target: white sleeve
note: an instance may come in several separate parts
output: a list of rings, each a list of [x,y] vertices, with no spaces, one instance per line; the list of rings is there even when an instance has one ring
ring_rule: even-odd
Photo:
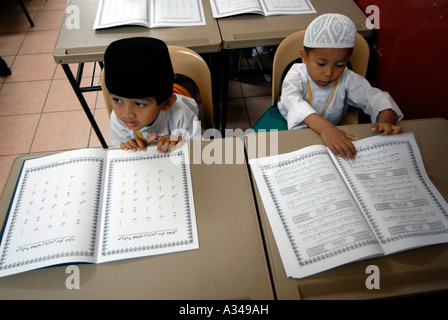
[[[181,95],[177,95],[177,102],[183,106],[179,108],[173,108],[174,113],[178,114],[173,118],[177,119],[173,131],[170,133],[177,136],[181,136],[186,139],[201,139],[201,124],[198,118],[198,108],[197,104],[195,100]]]
[[[197,117],[192,113],[191,113],[189,117],[184,117],[180,119],[177,123],[176,127],[172,130],[171,134],[177,136],[181,136],[184,138],[188,140],[201,138],[201,124]]]
[[[296,129],[306,127],[303,123],[304,119],[311,114],[316,112],[304,98],[308,95],[307,80],[306,76],[299,69],[299,64],[294,64],[288,72],[282,84],[282,91],[280,100],[278,104],[278,108],[280,112],[287,121],[288,125],[288,129]]]
[[[347,91],[347,98],[348,103],[361,109],[367,114],[371,116],[371,122],[375,124],[378,120],[379,113],[384,110],[389,109],[393,110],[397,115],[397,119],[401,120],[404,116],[400,109],[389,93],[382,91],[379,89],[371,86],[369,82],[363,77],[353,72],[351,72],[349,87]]]

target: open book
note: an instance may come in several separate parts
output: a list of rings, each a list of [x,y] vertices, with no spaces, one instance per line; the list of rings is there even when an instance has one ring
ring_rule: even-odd
[[[133,152],[121,150],[82,149],[26,160],[23,165],[9,212],[5,221],[0,248],[0,277],[52,265],[77,262],[96,263],[195,249],[199,248],[190,173],[188,147],[184,145],[172,153],[166,154],[157,153],[155,146],[144,152]]]
[[[266,16],[277,15],[308,14],[317,13],[309,0],[210,0],[210,2],[214,18],[222,18],[224,17],[242,14],[258,14]]]
[[[416,141],[412,133],[396,135],[372,137],[355,141],[357,156],[355,160],[345,160],[336,156],[323,145],[311,146],[291,153],[250,160],[250,164],[288,277],[301,278],[327,270],[343,264],[376,256],[390,254],[423,246],[448,242],[448,207],[447,203],[427,176]]]
[[[138,25],[150,28],[206,25],[205,18],[201,0],[178,0],[174,1],[170,0],[100,0],[99,3],[93,29],[100,29],[126,25]]]

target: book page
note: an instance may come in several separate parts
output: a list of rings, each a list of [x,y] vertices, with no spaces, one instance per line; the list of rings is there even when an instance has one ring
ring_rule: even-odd
[[[259,0],[210,0],[213,16],[215,18],[220,18],[235,15],[247,13],[252,13],[263,14],[263,9],[260,4]]]
[[[148,0],[100,0],[94,24],[94,29],[98,29],[130,24],[149,27],[148,4]]]
[[[67,152],[25,161],[20,176],[2,240],[0,250],[0,276],[6,275],[57,264],[70,262],[94,262],[94,256],[98,210],[102,185],[102,173],[104,161],[102,149],[87,149]]]
[[[335,158],[342,171],[346,175],[348,184],[358,199],[360,205],[385,252],[389,253],[421,246],[448,241],[448,207],[446,202],[427,176],[417,144],[412,133],[396,135],[372,137],[353,142],[357,149],[357,158],[353,161],[346,161],[339,158]]]
[[[316,13],[316,11],[309,0],[259,0],[265,12],[265,16],[274,15],[278,15],[299,14],[307,14]]]
[[[324,145],[316,145],[290,153],[277,156],[249,160],[253,173],[287,274],[290,277],[300,278],[332,268],[339,265],[382,253],[367,223],[333,163]]]
[[[98,262],[153,255],[195,249],[199,248],[189,164],[188,149],[186,143],[182,148],[167,154],[161,154],[156,151],[156,146],[148,148],[147,152],[136,152],[118,150],[110,151],[108,155],[107,177],[102,217],[102,229]]]
[[[191,26],[206,25],[205,17],[202,5],[202,0],[178,0],[174,1],[170,0],[152,0],[150,6],[150,28],[162,27]]]

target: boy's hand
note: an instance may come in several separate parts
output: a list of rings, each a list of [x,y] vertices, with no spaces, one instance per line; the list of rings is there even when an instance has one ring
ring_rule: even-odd
[[[180,136],[169,135],[161,136],[148,134],[148,138],[146,141],[147,145],[154,141],[158,139],[157,151],[165,154],[172,151],[176,146],[178,144],[180,146],[184,139]]]
[[[303,122],[315,131],[320,134],[326,145],[336,156],[342,156],[346,160],[350,159],[354,160],[356,153],[356,149],[351,141],[359,138],[343,131],[336,127],[330,122],[319,115],[315,113],[308,116]]]
[[[396,124],[397,120],[397,116],[395,112],[393,110],[389,109],[385,109],[379,113],[378,119],[376,124],[372,125],[371,130],[373,132],[382,132],[381,136],[382,135],[389,135],[398,134],[402,132],[403,130],[401,126],[397,125]]]
[[[382,135],[390,135],[402,133],[403,129],[402,127],[398,125],[394,125],[390,123],[382,122],[380,122],[375,124],[371,127],[371,131],[374,132],[382,132],[381,136]]]
[[[334,126],[332,126],[321,132],[320,134],[326,145],[336,156],[342,156],[346,160],[350,159],[354,160],[356,153],[356,149],[351,140],[358,140],[357,137],[345,132]]]
[[[140,151],[146,151],[146,147],[147,145],[146,141],[138,137],[137,137],[125,142],[120,144],[121,149],[126,150],[132,150],[133,152]]]

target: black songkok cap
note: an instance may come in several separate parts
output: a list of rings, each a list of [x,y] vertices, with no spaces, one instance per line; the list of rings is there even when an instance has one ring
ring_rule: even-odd
[[[105,69],[105,81],[107,89],[111,93],[121,97],[139,99],[149,97],[155,97],[158,103],[160,103],[170,97],[173,91],[174,73],[170,58],[168,49],[165,43],[161,40],[147,37],[137,37],[118,40],[110,44],[106,50],[104,59]]]

